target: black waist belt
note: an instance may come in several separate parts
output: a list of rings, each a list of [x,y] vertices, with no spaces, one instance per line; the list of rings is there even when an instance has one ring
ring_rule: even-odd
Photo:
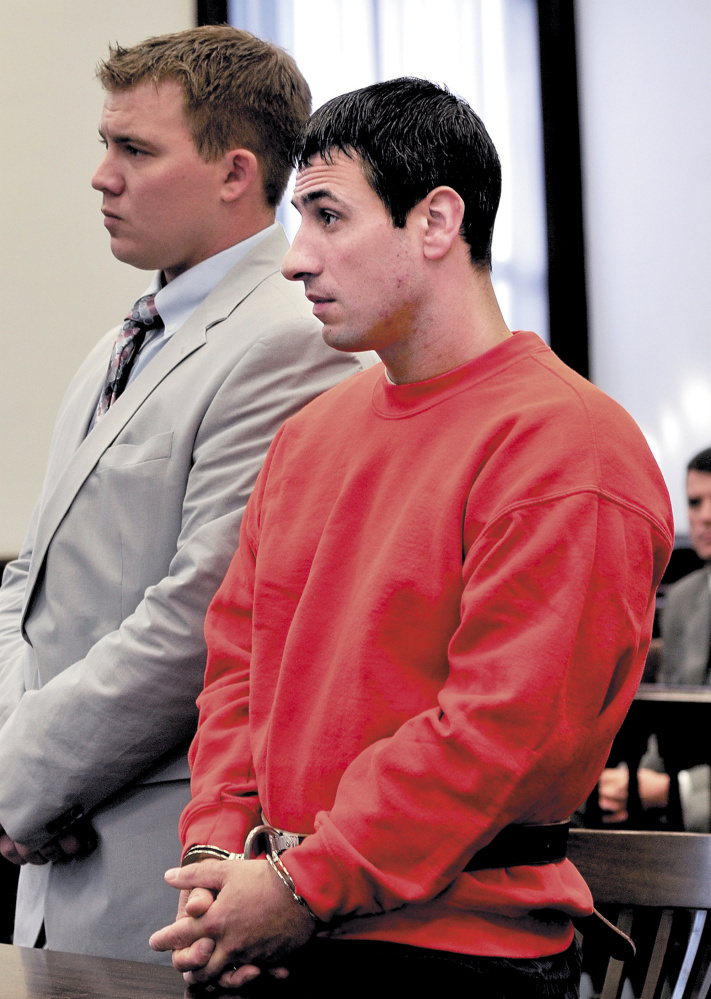
[[[476,853],[466,865],[463,871],[469,871],[530,865],[543,865],[562,861],[566,856],[569,825],[568,820],[549,824],[513,824],[502,829],[486,847]],[[624,960],[634,956],[635,948],[630,938],[599,914],[596,909],[591,916],[574,918],[574,923],[581,932],[598,939],[615,959]],[[255,839],[267,832],[269,841],[264,848],[274,850],[278,853],[301,842],[306,836],[287,833],[263,824],[252,831],[245,845],[245,857],[249,858],[252,854],[252,844]]]
[[[465,867],[464,871],[471,871],[527,865],[541,865],[562,861],[566,856],[569,822],[565,821],[557,823],[536,825],[516,824],[507,826],[485,847],[474,855]],[[623,961],[634,957],[635,947],[631,939],[594,909],[590,916],[572,919],[576,928],[585,935],[597,940],[615,958]]]
[[[569,821],[547,824],[512,824],[501,830],[488,845],[474,855],[463,869],[469,871],[528,865],[541,865],[562,861],[566,855],[569,826]]]

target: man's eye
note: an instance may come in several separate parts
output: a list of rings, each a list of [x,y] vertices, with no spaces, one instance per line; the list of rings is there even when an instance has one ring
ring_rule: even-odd
[[[320,212],[320,216],[324,226],[328,227],[334,223],[337,220],[338,216],[328,210],[322,209]]]
[[[146,154],[143,150],[139,149],[127,143],[124,147],[128,154],[133,157],[137,157]]]
[[[700,498],[691,498],[691,496],[688,500],[688,504],[689,508],[695,508],[699,507],[701,502]]]

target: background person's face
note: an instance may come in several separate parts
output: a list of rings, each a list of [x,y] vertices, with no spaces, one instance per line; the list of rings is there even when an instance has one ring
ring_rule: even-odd
[[[691,542],[699,557],[704,560],[711,560],[711,474],[694,470],[690,470],[687,476],[687,490],[688,512]]]

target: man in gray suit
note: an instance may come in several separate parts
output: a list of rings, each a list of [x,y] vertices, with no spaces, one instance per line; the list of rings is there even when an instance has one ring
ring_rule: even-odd
[[[660,679],[663,683],[702,685],[710,683],[708,671],[711,642],[711,576],[709,570],[711,562],[711,447],[697,454],[688,464],[686,484],[690,538],[693,548],[706,565],[682,578],[667,590],[662,620],[664,642],[662,667]]]
[[[175,827],[190,794],[186,750],[195,727],[205,659],[202,618],[236,547],[241,514],[270,441],[283,420],[315,396],[362,367],[356,357],[327,348],[302,292],[280,276],[280,263],[288,244],[274,214],[290,173],[287,149],[310,110],[310,90],[289,55],[239,30],[221,25],[155,38],[127,50],[116,46],[98,72],[106,93],[100,131],[107,152],[93,177],[115,257],[133,266],[158,272],[119,335],[113,329],[92,351],[68,389],[57,419],[44,485],[20,556],[6,568],[0,599],[0,849],[6,858],[22,865],[14,943],[145,961],[157,959],[146,943],[152,929],[173,917],[174,897],[162,874],[181,854]]]
[[[661,621],[663,644],[659,682],[671,685],[709,685],[711,681],[709,669],[711,646],[711,447],[694,456],[688,464],[686,484],[690,541],[697,554],[706,564],[701,568],[681,578],[666,591]],[[708,832],[711,824],[711,786],[709,766],[699,765],[679,774],[679,785],[685,828],[689,831]],[[669,795],[669,775],[661,771],[661,761],[653,749],[644,759],[638,774],[640,798],[644,807],[666,807]],[[606,814],[606,821],[612,823],[626,820],[628,782],[626,770],[616,768],[603,771],[599,786],[600,804]]]

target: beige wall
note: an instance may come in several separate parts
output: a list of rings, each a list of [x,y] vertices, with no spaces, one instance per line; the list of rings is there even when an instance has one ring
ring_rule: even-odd
[[[148,275],[113,260],[99,210],[101,196],[90,188],[90,178],[101,153],[97,131],[102,95],[93,73],[98,60],[106,55],[109,42],[131,44],[147,36],[183,29],[196,23],[193,0],[0,0],[0,301],[3,307],[0,322],[0,557],[18,552],[41,481],[54,417],[66,385],[93,342],[119,320],[148,283]]]

